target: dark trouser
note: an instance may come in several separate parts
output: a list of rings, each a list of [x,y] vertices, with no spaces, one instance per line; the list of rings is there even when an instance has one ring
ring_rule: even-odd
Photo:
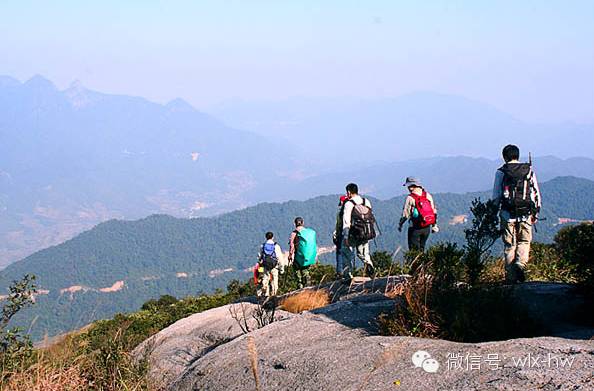
[[[408,232],[408,246],[409,250],[424,251],[426,243],[431,232],[431,227],[419,228],[409,227]]]
[[[310,285],[310,278],[309,267],[311,266],[304,266],[306,267],[301,266],[295,262],[294,261],[293,266],[296,271],[296,272],[298,279],[299,286],[300,290],[302,288]]]

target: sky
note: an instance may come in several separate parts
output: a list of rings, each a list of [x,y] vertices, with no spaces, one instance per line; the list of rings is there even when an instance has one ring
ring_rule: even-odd
[[[0,5],[0,75],[10,75],[23,81],[38,73],[48,78],[60,88],[65,88],[75,80],[94,90],[140,96],[163,103],[180,96],[201,110],[230,99],[257,100],[281,100],[291,97],[342,97],[373,98],[392,97],[418,91],[428,91],[459,95],[490,104],[522,120],[537,123],[594,122],[594,0],[504,1],[409,1],[289,0],[139,1],[56,1],[1,0]]]

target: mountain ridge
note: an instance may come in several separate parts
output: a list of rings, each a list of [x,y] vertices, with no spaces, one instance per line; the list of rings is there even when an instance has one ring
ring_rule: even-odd
[[[27,273],[37,274],[39,288],[49,292],[38,297],[36,306],[24,312],[18,321],[27,326],[37,316],[33,332],[38,338],[47,332],[51,335],[61,333],[99,318],[112,316],[115,312],[136,310],[145,300],[167,294],[179,297],[224,287],[231,278],[245,279],[250,276],[246,270],[253,265],[264,232],[271,230],[276,233],[278,242],[285,249],[294,216],[304,216],[307,225],[318,230],[319,247],[332,247],[331,236],[335,221],[337,195],[327,195],[304,201],[290,201],[282,203],[264,203],[215,217],[184,219],[163,215],[153,215],[134,221],[113,220],[101,224],[60,245],[40,251],[0,271],[0,287],[5,289],[9,282]],[[535,240],[549,242],[561,226],[560,219],[594,220],[594,181],[570,177],[561,177],[542,184],[544,203],[542,215],[548,220],[540,222]],[[463,194],[433,194],[439,210],[441,232],[430,239],[430,243],[445,241],[464,242],[463,230],[468,224],[465,218],[454,221],[459,215],[468,215],[469,204],[475,197],[489,198],[489,191]],[[373,199],[374,209],[383,232],[372,249],[393,251],[400,246],[405,246],[405,235],[396,233],[398,219],[404,196],[397,196],[387,200]],[[97,290],[113,287],[117,281],[122,281],[120,290],[105,293]],[[320,260],[332,263],[332,254],[324,254]],[[78,287],[89,287],[86,291]]]

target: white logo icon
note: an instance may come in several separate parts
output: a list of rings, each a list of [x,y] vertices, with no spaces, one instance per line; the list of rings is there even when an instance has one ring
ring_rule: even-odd
[[[412,361],[415,366],[422,368],[425,372],[432,373],[436,373],[439,368],[439,364],[437,360],[433,359],[429,353],[425,351],[416,351],[412,356]]]

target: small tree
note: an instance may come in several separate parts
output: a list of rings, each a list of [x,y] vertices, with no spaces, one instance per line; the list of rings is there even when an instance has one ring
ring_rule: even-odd
[[[578,225],[565,227],[560,230],[556,235],[554,240],[555,246],[564,261],[575,266],[577,280],[587,287],[594,290],[594,224],[588,223],[583,223]]]
[[[465,252],[464,261],[468,278],[470,284],[473,285],[477,282],[482,271],[489,256],[489,251],[500,235],[498,212],[498,206],[491,200],[483,202],[478,198],[473,201],[470,209],[473,216],[471,228],[465,230],[466,243],[464,247]]]
[[[2,366],[2,373],[9,373],[21,365],[20,364],[31,356],[32,352],[32,344],[29,335],[23,334],[23,330],[18,327],[9,328],[9,324],[12,318],[21,310],[34,302],[33,296],[36,292],[35,280],[35,276],[27,274],[19,281],[14,281],[9,288],[9,294],[2,307],[2,311],[0,321],[0,362]]]

